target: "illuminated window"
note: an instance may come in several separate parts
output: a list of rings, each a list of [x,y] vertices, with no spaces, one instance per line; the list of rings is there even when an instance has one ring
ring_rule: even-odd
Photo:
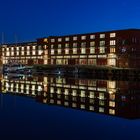
[[[77,43],[73,43],[73,47],[77,47]]]
[[[103,100],[104,98],[105,100],[104,94],[105,93],[99,93],[99,99]]]
[[[84,40],[86,39],[86,36],[81,36],[81,39]]]
[[[72,90],[72,94],[73,96],[77,96],[77,90]]]
[[[66,36],[65,41],[69,41],[69,37],[67,37]]]
[[[115,115],[115,110],[113,109],[109,109],[109,114],[114,115]]]
[[[110,53],[115,53],[116,51],[117,50],[113,47],[111,48],[110,49]]]
[[[55,39],[51,39],[51,42],[55,42]]]
[[[69,43],[67,43],[66,42],[65,47],[69,47]]]
[[[35,47],[37,46],[32,46],[33,49],[37,48]]]
[[[89,109],[89,110],[94,111],[94,106],[90,106]]]
[[[116,40],[110,40],[110,45],[116,45]]]
[[[11,50],[14,51],[14,47],[11,47]]]
[[[6,48],[7,51],[9,51],[9,48]]]
[[[90,35],[90,39],[95,39],[95,35]]]
[[[51,44],[51,49],[53,49],[54,45],[55,44]]]
[[[27,50],[30,50],[30,46],[27,46]]]
[[[67,47],[65,50],[65,54],[69,54],[69,49]]]
[[[105,46],[105,41],[100,41],[100,45],[99,43],[100,46]]]
[[[108,84],[108,88],[114,89],[115,87],[116,89],[116,81],[109,81],[107,82]]]
[[[62,44],[58,44],[58,48],[61,48],[62,46]]]
[[[38,55],[42,55],[43,51],[42,50],[38,50]]]
[[[24,47],[21,47],[21,50],[24,50]]]
[[[81,97],[85,97],[85,91],[81,90],[81,94],[80,95]]]
[[[58,95],[59,94],[61,94],[61,89],[59,87],[57,90]]]
[[[19,47],[16,47],[16,50],[19,50]]]
[[[73,54],[77,54],[77,48],[73,48]]]
[[[100,38],[105,38],[105,34],[100,34]]]
[[[58,42],[61,42],[62,40],[62,38],[58,38]]]
[[[27,51],[27,55],[30,55],[30,51]]]
[[[81,48],[81,54],[85,54],[86,52],[86,48]]]
[[[77,40],[77,36],[74,36],[73,39],[75,42]]]
[[[67,89],[65,89],[64,94],[67,95],[69,94],[69,90]]]
[[[95,45],[95,41],[91,41],[93,42],[90,42],[90,47],[94,47]]]
[[[82,103],[80,108],[82,109],[85,109],[85,105],[83,104]]]
[[[95,47],[90,47],[90,53],[93,54],[95,53]]]
[[[24,55],[24,51],[21,51],[21,55]]]
[[[16,55],[19,55],[19,51],[18,52],[17,50]]]
[[[54,88],[52,86],[50,89],[50,93],[54,93]]]
[[[95,93],[91,91],[89,93],[89,98],[95,98]]]
[[[86,42],[82,42],[81,45],[81,47],[86,47]]]
[[[99,107],[99,112],[102,113],[104,112],[104,108],[103,107]]]
[[[6,56],[10,56],[10,52],[8,52],[10,51],[6,52]]]
[[[61,55],[62,50],[60,49],[57,50],[59,55],[60,53]]]
[[[36,52],[34,51],[32,51],[32,55],[36,55]]]
[[[110,38],[116,37],[116,33],[110,33]]]
[[[115,102],[111,101],[109,101],[109,106],[111,107],[115,107]]]
[[[12,50],[11,55],[14,56],[14,52]]]
[[[99,47],[99,53],[105,53],[105,47]]]
[[[54,49],[51,49],[51,54],[54,54]]]

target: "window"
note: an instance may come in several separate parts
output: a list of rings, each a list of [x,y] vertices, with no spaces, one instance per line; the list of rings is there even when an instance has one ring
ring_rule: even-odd
[[[100,38],[105,38],[105,34],[100,34]]]
[[[69,44],[67,43],[66,42],[65,47],[69,47]]]
[[[16,55],[19,55],[19,51],[18,52],[17,50]]]
[[[6,56],[10,56],[10,52],[8,52],[10,51],[6,52]]]
[[[38,55],[42,55],[43,51],[42,50],[38,50]]]
[[[91,55],[92,54],[95,53],[95,47],[91,47],[90,50]]]
[[[37,46],[32,46],[32,49],[35,49],[36,47]]]
[[[100,46],[105,46],[105,41],[100,41]]]
[[[77,40],[77,36],[74,36],[73,39],[75,42]]]
[[[58,54],[61,54],[62,50],[60,49],[58,49]]]
[[[90,42],[90,47],[94,47],[95,45],[95,41],[91,41],[93,42]]]
[[[21,51],[21,55],[24,55],[24,51]]]
[[[110,33],[110,38],[116,37],[116,33]]]
[[[51,39],[51,42],[55,42],[55,39]]]
[[[14,52],[12,50],[11,55],[14,56]]]
[[[62,40],[62,38],[58,38],[58,42],[61,42]]]
[[[114,40],[110,40],[110,45],[116,45],[116,41]]]
[[[95,39],[95,35],[90,35],[90,39]]]
[[[69,41],[69,37],[67,37],[66,36],[65,41]]]
[[[86,36],[81,36],[81,39],[84,40],[86,39]]]
[[[54,54],[54,49],[51,49],[51,54]]]
[[[22,47],[21,50],[24,50],[24,47]]]
[[[77,54],[77,48],[73,48],[73,54]]]
[[[62,46],[62,44],[58,44],[58,48],[61,48]]]
[[[86,47],[86,42],[82,42],[81,45],[81,47]]]
[[[86,48],[81,48],[81,54],[85,54],[86,52]]]
[[[27,51],[27,55],[30,55],[30,51]]]
[[[115,102],[113,101],[109,101],[109,106],[111,107],[115,107]]]
[[[14,48],[14,47],[12,47],[11,49],[13,52]]]
[[[105,53],[105,47],[99,47],[99,52],[101,53]]]
[[[19,50],[19,47],[17,47],[16,50]]]
[[[55,44],[51,44],[51,48],[53,49],[54,45]]]
[[[73,47],[77,47],[77,43],[73,43]]]
[[[65,54],[69,54],[69,49],[67,47],[65,50]]]
[[[110,49],[110,53],[115,53],[116,51],[114,47],[111,47]]]
[[[27,50],[30,50],[30,46],[27,46]]]
[[[32,55],[35,55],[37,53],[34,51],[32,51]]]

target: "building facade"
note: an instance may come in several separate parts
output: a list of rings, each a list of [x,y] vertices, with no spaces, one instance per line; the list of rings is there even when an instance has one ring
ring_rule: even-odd
[[[63,65],[103,65],[107,66],[124,67],[139,67],[140,65],[139,61],[140,59],[139,55],[140,53],[140,30],[134,29],[130,29],[128,30],[121,30],[104,32],[100,32],[87,34],[64,36],[54,36],[48,37],[48,64],[54,65],[58,64]]]
[[[37,42],[28,42],[24,43],[10,44],[2,45],[1,50],[2,48],[2,56],[1,58],[4,65],[8,64],[12,64],[14,63],[26,65],[40,64],[44,64],[43,53],[43,48],[41,46],[37,45]]]
[[[38,41],[23,43],[2,45],[1,49],[1,59],[3,64],[7,64],[13,62],[21,63],[27,65],[41,64],[58,65],[84,65],[111,66],[125,68],[131,68],[140,67],[140,29],[128,29],[126,30],[118,30],[103,32],[90,33],[86,34],[82,34],[62,36],[50,36],[46,38],[40,38],[36,40]]]

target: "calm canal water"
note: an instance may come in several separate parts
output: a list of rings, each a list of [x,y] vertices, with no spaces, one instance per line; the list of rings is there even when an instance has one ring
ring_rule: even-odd
[[[0,109],[0,139],[18,139],[61,140],[100,140],[104,139],[113,140],[120,140],[125,139],[129,140],[134,139],[139,139],[140,137],[140,82],[136,81],[123,81],[91,79],[69,78],[50,76],[43,76],[29,77],[23,76],[19,77],[9,76],[2,76],[1,80]]]

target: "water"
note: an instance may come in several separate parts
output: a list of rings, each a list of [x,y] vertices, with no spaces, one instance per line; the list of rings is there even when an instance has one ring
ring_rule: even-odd
[[[28,139],[65,140],[100,140],[104,139],[113,140],[111,139],[118,140],[126,139],[128,140],[135,139],[139,139],[140,121],[140,83],[136,81],[124,81],[89,79],[79,79],[49,76],[27,77],[26,76],[20,77],[12,77],[2,76],[1,84],[0,105],[0,139]]]

